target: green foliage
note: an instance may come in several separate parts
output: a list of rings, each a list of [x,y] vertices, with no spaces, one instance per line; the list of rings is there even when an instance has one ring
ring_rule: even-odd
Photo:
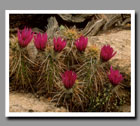
[[[85,111],[94,112],[117,112],[119,111],[119,107],[126,103],[126,97],[124,96],[119,97],[116,95],[117,94],[113,92],[113,88],[115,88],[109,83],[107,83],[104,88],[100,91],[96,92],[93,92],[91,97],[89,97],[89,104],[87,108],[89,108]]]

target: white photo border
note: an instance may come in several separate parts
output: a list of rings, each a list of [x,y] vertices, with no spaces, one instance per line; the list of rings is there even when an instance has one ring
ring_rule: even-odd
[[[5,117],[135,117],[135,76],[135,10],[5,10]],[[58,13],[65,14],[70,14],[68,13],[77,14],[131,14],[131,112],[32,112],[34,113],[26,112],[9,112],[9,21],[9,15],[12,14],[60,14]]]

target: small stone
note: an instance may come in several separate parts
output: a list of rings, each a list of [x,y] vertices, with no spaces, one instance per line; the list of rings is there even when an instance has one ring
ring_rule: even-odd
[[[28,112],[34,112],[34,110],[30,109],[29,108]]]

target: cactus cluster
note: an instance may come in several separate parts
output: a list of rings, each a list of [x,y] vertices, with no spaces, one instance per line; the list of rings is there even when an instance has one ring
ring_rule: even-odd
[[[42,33],[34,34],[31,29],[25,27],[23,30],[18,30],[17,39],[15,39],[15,42],[10,42],[10,54],[12,58],[10,60],[10,88],[17,90],[22,89],[25,91],[33,91],[33,93],[37,93],[40,95],[45,95],[51,98],[51,102],[56,102],[56,105],[60,106],[61,105],[66,107],[70,111],[80,111],[84,112],[89,111],[95,112],[96,111],[118,111],[117,107],[119,106],[122,99],[118,97],[114,90],[115,90],[118,85],[120,85],[123,80],[122,74],[118,70],[114,70],[108,61],[118,53],[113,51],[115,50],[109,45],[104,45],[101,50],[94,45],[89,47],[88,46],[88,38],[82,35],[78,37],[70,36],[68,35],[64,37],[54,37],[53,42],[48,41],[47,33],[41,34]],[[27,48],[28,44],[33,41],[37,50],[37,54],[33,62],[28,54]],[[52,44],[46,44],[48,43],[54,43]],[[67,33],[65,32],[63,36]]]

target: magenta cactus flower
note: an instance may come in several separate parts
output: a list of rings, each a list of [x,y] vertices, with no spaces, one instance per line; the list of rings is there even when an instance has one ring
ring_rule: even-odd
[[[24,48],[25,47],[29,44],[33,37],[33,33],[34,34],[31,29],[32,28],[28,28],[24,27],[24,29],[20,31],[18,28],[18,33],[17,34],[18,36],[18,40],[20,47]]]
[[[123,79],[123,78],[119,71],[117,70],[113,70],[112,67],[112,65],[110,69],[110,74],[108,74],[108,77],[110,81],[113,85],[118,85]]]
[[[77,76],[75,72],[71,71],[65,71],[62,75],[62,80],[66,89],[71,89],[75,83],[75,81],[77,78]]]
[[[34,38],[34,44],[38,50],[44,50],[46,48],[47,38],[47,33],[41,34],[42,33],[38,33]]]
[[[56,52],[60,52],[61,51],[65,48],[66,44],[66,41],[64,39],[63,41],[61,37],[56,38],[58,39],[54,38],[53,41],[54,45],[54,49]]]
[[[100,56],[101,60],[106,62],[107,61],[111,59],[117,52],[114,52],[113,48],[109,45],[104,45],[101,50]]]
[[[77,48],[80,52],[85,51],[86,48],[88,43],[88,38],[87,38],[83,36],[80,37],[80,38],[76,40],[75,44]]]

